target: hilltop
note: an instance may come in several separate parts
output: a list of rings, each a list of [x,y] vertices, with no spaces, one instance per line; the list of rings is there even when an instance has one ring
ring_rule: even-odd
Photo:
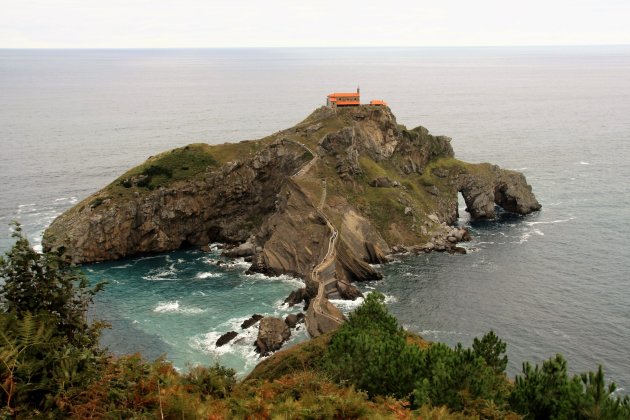
[[[489,164],[470,164],[456,159],[448,137],[431,135],[425,127],[409,129],[399,124],[389,108],[382,106],[359,106],[346,108],[319,108],[297,125],[259,140],[217,145],[194,144],[157,155],[122,175],[108,186],[82,201],[55,220],[45,233],[43,243],[45,251],[58,251],[66,261],[77,263],[111,260],[147,253],[168,251],[188,246],[204,247],[213,242],[221,242],[233,247],[226,255],[246,257],[252,261],[251,272],[297,275],[305,280],[305,288],[292,294],[290,303],[311,302],[306,322],[310,333],[314,336],[336,328],[344,317],[327,298],[353,299],[360,294],[351,282],[380,278],[380,274],[369,264],[386,262],[388,254],[397,252],[464,251],[455,245],[469,236],[467,232],[450,226],[458,218],[457,193],[462,193],[472,217],[478,219],[495,217],[495,204],[507,211],[523,214],[538,210],[540,206],[522,174]]]

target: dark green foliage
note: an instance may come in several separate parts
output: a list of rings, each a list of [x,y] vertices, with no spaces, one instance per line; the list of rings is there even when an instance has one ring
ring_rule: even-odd
[[[91,208],[95,208],[101,205],[103,202],[104,201],[103,198],[99,197],[90,202],[90,206]]]
[[[561,355],[557,355],[542,363],[542,368],[537,365],[533,368],[527,361],[523,365],[523,375],[516,376],[516,383],[510,399],[510,404],[514,410],[532,419],[630,419],[630,400],[626,397],[622,399],[612,397],[616,385],[605,386],[604,376],[601,365],[596,373],[590,372],[570,378],[567,371],[567,363]]]
[[[126,188],[131,188],[133,184],[131,180],[127,178],[121,181],[121,185]]]
[[[472,349],[464,348],[460,345],[452,348],[440,343],[435,343],[423,352],[418,380],[413,393],[414,404],[418,406],[429,404],[435,406],[445,405],[454,410],[462,410],[480,400],[491,401],[502,407],[507,397],[507,383],[503,372],[496,372],[485,363],[484,359],[476,354]]]
[[[310,151],[306,150],[303,154],[301,158],[305,161],[311,161],[309,160],[313,159],[313,155]]]
[[[332,337],[328,351],[326,365],[329,372],[340,382],[348,382],[372,396],[383,395],[407,396],[412,390],[418,371],[421,350],[416,346],[407,345],[404,332],[398,325],[397,320],[387,312],[384,302],[384,296],[379,293],[371,293],[365,299],[364,303],[351,314],[348,320]]]
[[[205,396],[209,396],[217,398],[226,398],[231,392],[236,383],[236,371],[216,364],[214,366],[208,367],[198,366],[191,369],[184,377],[184,383],[190,387],[188,392],[197,393]]]
[[[472,348],[476,356],[479,356],[483,358],[488,366],[494,369],[496,373],[503,373],[507,366],[508,360],[507,355],[505,355],[507,344],[500,340],[492,330],[479,339],[474,337]]]
[[[136,183],[137,186],[142,188],[143,187],[147,187],[149,186],[152,179],[150,176],[143,176],[138,179]]]
[[[22,234],[20,226],[16,224],[13,236],[17,242],[4,258],[0,256],[0,278],[4,283],[0,290],[1,305],[0,310],[0,380],[4,394],[0,397],[0,401],[7,412],[24,415],[32,410],[59,408],[59,402],[70,396],[77,386],[87,384],[96,377],[103,359],[102,351],[98,349],[98,338],[102,324],[96,323],[89,325],[86,319],[86,313],[93,296],[103,285],[90,289],[84,276],[78,271],[71,268],[55,254],[39,254],[32,249],[27,240]]]
[[[4,282],[0,294],[4,312],[13,314],[20,319],[26,314],[50,316],[55,323],[58,334],[65,336],[72,345],[95,345],[99,330],[89,327],[85,315],[95,293],[102,289],[103,283],[89,289],[87,279],[79,270],[72,268],[56,255],[51,253],[39,254],[31,248],[27,239],[22,235],[20,226],[16,224],[13,236],[17,241],[12,249],[6,254],[6,258],[0,257],[0,277]]]
[[[150,165],[143,170],[141,174],[149,176],[149,177],[154,176],[165,175],[168,179],[172,177],[173,173],[172,169],[163,166],[157,165]]]
[[[413,397],[414,403],[419,406],[425,404],[446,405],[454,409],[463,409],[467,400],[489,399],[502,404],[506,397],[506,382],[503,370],[495,371],[493,367],[487,365],[483,357],[472,350],[457,346],[454,350],[443,344],[435,344],[424,350],[406,340],[406,335],[393,316],[388,313],[382,293],[370,293],[358,309],[351,314],[348,321],[332,337],[327,356],[327,369],[339,382],[349,382],[373,397],[377,395],[392,395],[399,398]],[[501,350],[501,346],[494,346],[493,350]]]

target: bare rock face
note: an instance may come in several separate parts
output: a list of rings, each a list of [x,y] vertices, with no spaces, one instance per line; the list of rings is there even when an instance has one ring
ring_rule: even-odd
[[[282,344],[289,339],[291,334],[289,327],[282,319],[278,318],[264,317],[259,324],[259,330],[257,339],[255,343],[256,350],[261,356],[265,356],[281,348]]]
[[[229,331],[221,336],[217,341],[215,345],[217,346],[215,347],[220,347],[226,344],[233,339],[238,335],[238,333],[234,331]]]
[[[357,299],[361,294],[352,282],[383,278],[373,265],[387,263],[390,252],[464,252],[456,243],[469,239],[469,233],[449,227],[457,218],[457,194],[461,191],[473,219],[495,218],[495,206],[523,215],[541,208],[523,174],[488,164],[469,164],[455,159],[450,137],[431,135],[424,126],[408,130],[398,122],[388,107],[359,106],[335,109],[321,107],[296,126],[260,140],[232,145],[206,146],[205,162],[193,176],[179,176],[152,189],[142,187],[151,179],[140,170],[155,161],[147,162],[122,177],[122,186],[113,184],[83,201],[56,219],[44,234],[43,250],[60,252],[69,262],[78,263],[112,260],[145,253],[163,252],[186,246],[206,247],[212,241],[226,244],[224,256],[243,257],[252,263],[248,273],[288,274],[303,278],[306,287],[291,294],[287,301],[290,305],[306,301],[310,334],[321,334],[339,326],[344,316],[328,299]],[[260,321],[257,347],[262,355],[275,350],[289,337],[284,321],[267,318]],[[181,161],[173,170],[181,170],[189,161]],[[243,324],[253,325],[258,319],[252,319]]]
[[[304,322],[305,317],[303,313],[300,313],[296,314],[290,314],[286,317],[284,321],[290,329],[291,328],[296,328],[297,324],[300,323]]]
[[[246,329],[253,325],[263,318],[265,318],[261,315],[257,314],[253,314],[250,318],[244,321],[241,325],[241,329]]]
[[[495,217],[495,204],[507,211],[523,215],[540,210],[541,206],[532,192],[531,186],[527,183],[522,173],[501,169],[497,165],[481,164],[474,170],[466,171],[458,175],[458,190],[461,192],[471,216],[476,219],[491,219]]]

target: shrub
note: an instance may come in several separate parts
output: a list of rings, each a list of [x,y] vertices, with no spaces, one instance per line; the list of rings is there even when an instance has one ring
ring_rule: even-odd
[[[157,165],[150,165],[143,170],[141,174],[149,176],[149,177],[163,175],[167,177],[167,178],[171,178],[173,174],[173,171],[169,168],[163,166]]]
[[[517,412],[522,414],[527,418],[539,419],[546,418],[582,418],[625,419],[630,418],[630,401],[627,396],[622,399],[611,396],[616,388],[613,382],[606,390],[604,383],[604,376],[601,365],[596,373],[591,372],[570,378],[567,372],[567,362],[559,353],[556,356],[544,362],[540,368],[537,364],[534,368],[526,361],[523,365],[523,374],[516,377],[515,387],[510,397],[511,407]]]
[[[13,235],[17,242],[5,257],[0,257],[0,279],[4,282],[0,290],[1,311],[0,316],[0,382],[4,394],[0,398],[6,412],[21,417],[27,417],[39,410],[63,411],[65,402],[72,394],[97,378],[104,361],[103,352],[98,349],[98,337],[103,324],[97,322],[90,325],[86,319],[86,313],[93,296],[103,285],[88,289],[87,279],[82,273],[70,267],[55,254],[49,253],[40,254],[34,251],[22,233],[20,225],[16,223]]]
[[[216,398],[225,398],[230,394],[236,382],[236,371],[216,364],[214,366],[208,367],[198,366],[191,369],[184,377],[184,384],[189,385],[189,392],[198,393]]]

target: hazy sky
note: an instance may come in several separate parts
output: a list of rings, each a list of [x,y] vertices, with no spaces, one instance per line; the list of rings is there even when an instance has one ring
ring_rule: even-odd
[[[610,44],[630,44],[630,0],[389,0],[83,0],[0,0],[0,47],[81,48],[206,47],[363,46],[521,45]]]

